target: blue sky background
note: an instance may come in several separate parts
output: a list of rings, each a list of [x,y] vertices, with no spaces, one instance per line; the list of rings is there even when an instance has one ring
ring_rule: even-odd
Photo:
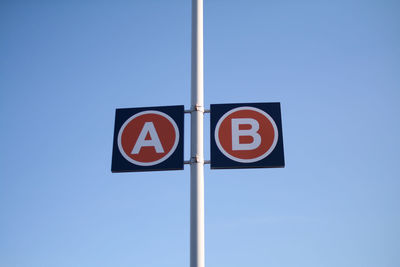
[[[204,0],[205,62],[205,104],[249,102],[281,102],[286,165],[284,169],[212,170],[205,166],[206,266],[353,267],[400,267],[400,170],[399,166],[400,134],[400,3],[391,0],[286,1]],[[189,167],[183,171],[112,174],[110,169],[115,108],[169,105],[190,105],[190,1],[20,1],[2,0],[0,7],[0,267],[172,266],[189,266]],[[189,117],[185,116],[185,159],[189,158]],[[205,154],[209,158],[209,115],[205,115]]]

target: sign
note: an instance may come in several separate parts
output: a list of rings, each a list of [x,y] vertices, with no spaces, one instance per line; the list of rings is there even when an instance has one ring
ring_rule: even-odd
[[[184,106],[164,106],[162,107],[130,108],[118,109],[116,111],[113,148],[112,167],[112,172],[148,171],[161,170],[176,170],[183,169],[183,150]]]
[[[284,167],[284,158],[281,119],[280,103],[243,103],[239,104],[217,104],[211,105],[211,169],[241,168]]]

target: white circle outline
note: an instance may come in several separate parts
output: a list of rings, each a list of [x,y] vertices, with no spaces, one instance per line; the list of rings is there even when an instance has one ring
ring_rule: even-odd
[[[215,140],[218,147],[223,154],[230,159],[237,162],[244,163],[252,163],[263,159],[269,155],[275,148],[277,144],[278,138],[278,130],[275,122],[269,114],[260,109],[248,106],[241,106],[243,107],[238,107],[230,110],[223,115],[219,120],[216,126],[214,134]],[[274,139],[272,144],[268,151],[266,152],[262,155],[256,158],[250,159],[241,159],[233,156],[226,151],[222,146],[220,142],[218,134],[220,126],[226,117],[235,112],[241,110],[250,110],[255,111],[262,114],[263,115],[270,121],[273,127],[274,131]]]
[[[152,166],[160,163],[164,161],[171,156],[171,155],[176,149],[179,142],[179,130],[176,123],[175,122],[170,116],[162,112],[153,110],[147,110],[149,111],[144,111],[137,113],[129,118],[121,127],[119,131],[118,138],[118,147],[120,152],[125,159],[130,162],[136,165],[143,166]],[[134,119],[145,114],[156,114],[161,116],[165,118],[173,125],[175,132],[176,135],[173,147],[170,150],[165,156],[158,160],[150,162],[143,162],[137,161],[129,157],[125,152],[122,146],[121,140],[122,136],[122,134],[126,126]]]

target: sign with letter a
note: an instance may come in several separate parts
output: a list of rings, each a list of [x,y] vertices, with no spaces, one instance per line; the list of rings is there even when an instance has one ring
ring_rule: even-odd
[[[242,104],[217,104],[211,105],[211,169],[242,168],[262,168],[285,167],[284,159],[281,116],[280,103],[250,103]]]
[[[172,106],[116,109],[113,149],[112,164],[112,172],[150,171],[159,170],[176,170],[183,169],[183,153],[184,106]]]

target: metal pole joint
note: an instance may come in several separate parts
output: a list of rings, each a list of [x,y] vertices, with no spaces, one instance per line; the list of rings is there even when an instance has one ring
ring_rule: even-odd
[[[191,109],[192,112],[198,111],[204,113],[204,106],[200,105],[201,104],[197,104],[191,107]]]
[[[190,162],[191,164],[196,163],[203,163],[204,165],[204,159],[201,159],[203,158],[199,155],[196,155],[192,157],[191,158]]]

